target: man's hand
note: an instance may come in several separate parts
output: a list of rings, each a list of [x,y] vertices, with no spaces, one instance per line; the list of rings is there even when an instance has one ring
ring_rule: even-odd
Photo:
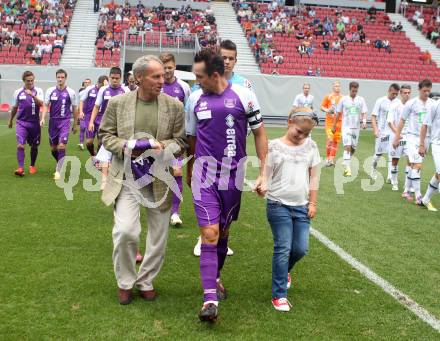
[[[10,119],[8,124],[8,128],[11,129],[13,126],[13,121],[14,120]]]
[[[254,187],[254,191],[261,197],[264,197],[267,192],[267,184],[266,180],[264,176],[259,175],[257,179],[256,180]]]
[[[25,92],[26,94],[32,96],[33,97],[32,91],[30,89],[26,89]]]
[[[82,120],[83,120],[85,116],[84,112],[80,112],[79,115],[79,119]]]
[[[94,127],[94,123],[91,121],[89,124],[88,128],[89,132],[94,132],[95,128]]]
[[[332,131],[333,134],[335,134],[336,130],[336,126],[333,126],[331,131]]]
[[[45,123],[45,119],[43,117],[40,121],[40,127],[43,127]]]
[[[378,130],[374,131],[374,134],[377,139],[380,135],[380,132],[381,131]]]
[[[308,216],[311,220],[312,219],[316,216],[317,209],[316,204],[313,203],[309,203],[308,210]]]
[[[419,155],[423,157],[424,157],[426,153],[426,149],[424,145],[422,143],[419,147]]]
[[[366,130],[365,129],[367,128],[367,124],[366,123],[362,123],[362,129]]]

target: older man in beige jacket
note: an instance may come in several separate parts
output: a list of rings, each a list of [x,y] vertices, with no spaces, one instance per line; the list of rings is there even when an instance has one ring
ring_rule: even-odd
[[[135,91],[114,97],[110,100],[101,124],[99,134],[105,148],[112,153],[112,161],[107,182],[102,195],[103,202],[107,205],[114,204],[114,216],[113,239],[114,246],[113,257],[114,269],[119,290],[118,295],[120,304],[129,304],[133,296],[133,287],[137,285],[141,297],[147,300],[154,300],[157,294],[153,287],[153,281],[159,272],[163,263],[168,234],[172,193],[172,185],[166,176],[169,169],[164,161],[163,155],[168,155],[177,156],[184,152],[185,145],[184,112],[182,103],[160,92],[164,82],[164,69],[161,61],[156,56],[146,56],[138,59],[133,66],[133,73],[140,87]],[[146,206],[148,230],[145,255],[138,273],[135,258],[141,230],[140,209],[141,205]],[[141,189],[133,185],[146,178]],[[152,169],[144,170],[147,163],[151,163]],[[166,168],[162,173],[155,169]],[[139,172],[146,174],[139,179]],[[145,137],[136,139],[140,134]],[[143,158],[147,153],[150,158]]]

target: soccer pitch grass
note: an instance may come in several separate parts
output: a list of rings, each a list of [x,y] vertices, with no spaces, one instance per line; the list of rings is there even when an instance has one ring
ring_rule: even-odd
[[[11,174],[16,167],[14,130],[8,130],[3,120],[0,127],[0,144],[4,147],[0,159],[1,199],[0,264],[3,275],[0,290],[0,340],[31,339],[79,340],[88,339],[262,339],[396,339],[439,339],[440,335],[318,242],[311,237],[309,254],[297,265],[289,295],[294,308],[287,314],[274,311],[271,305],[271,272],[272,238],[265,214],[265,202],[252,193],[244,193],[240,218],[232,225],[230,243],[235,254],[227,259],[222,278],[229,292],[229,298],[220,305],[219,322],[213,325],[201,324],[197,317],[202,295],[198,267],[199,259],[191,255],[198,233],[188,188],[185,189],[182,211],[183,227],[170,229],[165,265],[154,284],[159,296],[155,302],[146,302],[136,298],[131,305],[122,306],[118,303],[111,259],[112,247],[111,235],[113,220],[112,209],[100,203],[100,192],[86,192],[82,187],[82,179],[92,179],[82,168],[80,181],[73,191],[74,200],[67,201],[62,190],[51,179],[55,163],[50,155],[46,129],[43,135],[36,175],[16,178]],[[439,318],[440,266],[438,260],[440,240],[440,216],[403,201],[399,192],[392,192],[389,184],[377,192],[366,192],[361,189],[361,179],[369,179],[362,170],[356,180],[344,186],[345,195],[337,195],[333,183],[333,168],[323,168],[318,204],[318,215],[312,225],[374,271],[397,287]],[[357,156],[362,160],[373,154],[373,139],[371,131],[363,131]],[[79,156],[84,166],[88,153],[76,149],[78,135],[71,135],[66,154]],[[432,159],[429,155],[422,174],[424,191],[433,171]],[[317,129],[312,133],[320,148],[321,155],[325,155],[324,130]],[[282,135],[285,129],[267,128],[270,139]],[[143,252],[145,236],[145,223],[140,245]],[[440,207],[440,195],[433,199],[433,204]],[[249,153],[254,155],[253,142],[249,141]],[[255,172],[250,170],[247,177],[252,178]]]

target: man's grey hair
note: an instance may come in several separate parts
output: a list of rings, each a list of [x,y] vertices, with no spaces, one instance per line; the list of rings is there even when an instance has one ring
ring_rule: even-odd
[[[409,84],[402,84],[400,88],[400,89],[404,89],[411,90],[411,85]]]
[[[147,55],[139,58],[134,62],[132,69],[134,75],[143,74],[145,73],[151,61],[155,61],[162,65],[164,64],[162,62],[157,56],[153,55]]]

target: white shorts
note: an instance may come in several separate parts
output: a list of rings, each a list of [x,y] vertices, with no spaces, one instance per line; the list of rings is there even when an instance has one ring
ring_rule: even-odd
[[[356,148],[358,143],[360,131],[360,128],[346,128],[342,127],[342,139],[344,147],[347,146],[352,146],[355,150]]]
[[[408,158],[410,163],[419,163],[419,164],[423,163],[424,157],[422,157],[419,153],[420,140],[419,136],[412,135],[408,135],[407,138],[407,152]],[[429,138],[425,139],[426,152],[428,151],[429,147]]]
[[[385,135],[375,139],[375,153],[376,155],[380,155],[388,152],[389,151],[390,135]]]
[[[397,148],[395,149],[392,144],[394,140],[390,140],[389,149],[389,158],[394,159],[400,159],[402,156],[407,155],[408,151],[407,150],[407,142],[405,138],[402,138],[399,142],[399,144]]]
[[[95,160],[99,161],[100,162],[105,162],[110,163],[112,158],[112,153],[105,149],[103,145],[101,145],[101,146],[96,156],[95,155]]]
[[[440,145],[434,144],[432,144],[432,154],[434,162],[435,168],[437,174],[440,174]]]

